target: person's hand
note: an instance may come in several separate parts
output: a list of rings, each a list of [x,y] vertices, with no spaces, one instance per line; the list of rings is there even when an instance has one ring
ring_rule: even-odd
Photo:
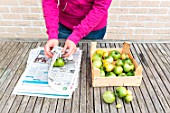
[[[46,57],[50,58],[54,55],[51,53],[51,49],[52,50],[54,46],[58,45],[58,39],[51,39],[49,40],[48,40],[44,48],[45,52],[45,56],[48,56]]]
[[[64,53],[63,57],[66,58],[64,57],[69,57],[71,55],[75,52],[76,52],[76,50],[77,48],[75,43],[68,39],[67,39],[65,43],[64,48],[63,47],[62,53]],[[66,51],[67,50],[69,51]]]

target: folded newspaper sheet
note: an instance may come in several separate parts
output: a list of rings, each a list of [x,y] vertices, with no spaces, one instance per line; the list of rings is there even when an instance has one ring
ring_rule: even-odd
[[[74,90],[77,88],[81,59],[82,54],[82,50],[78,49],[77,50],[72,56],[72,58],[64,59],[66,60],[66,64],[62,67],[53,67],[53,65],[55,61],[62,49],[61,47],[57,47],[53,49],[54,55],[52,59],[45,58],[44,51],[43,47],[39,47],[31,50],[27,61],[27,65],[25,70],[17,84],[13,91],[13,94],[35,96],[53,98],[59,98],[70,99]]]

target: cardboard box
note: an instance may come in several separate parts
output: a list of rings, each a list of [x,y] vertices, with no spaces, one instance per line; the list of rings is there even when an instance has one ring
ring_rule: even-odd
[[[92,86],[95,87],[113,86],[139,86],[141,85],[142,77],[142,66],[137,64],[136,60],[133,57],[130,51],[130,43],[124,42],[123,47],[124,48],[96,48],[97,42],[93,42],[91,43],[90,58],[91,62],[92,78]],[[128,54],[129,58],[133,61],[133,63],[135,66],[135,76],[131,76],[115,77],[100,77],[100,69],[92,67],[92,56],[96,51],[97,49],[101,49],[105,51],[108,51],[109,52],[113,50],[117,50],[121,53],[125,53]]]

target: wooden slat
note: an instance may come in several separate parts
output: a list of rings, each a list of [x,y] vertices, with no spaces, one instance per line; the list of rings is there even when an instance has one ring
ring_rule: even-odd
[[[30,96],[23,96],[23,99],[16,113],[24,113],[26,107],[29,100]]]
[[[94,113],[94,109],[92,108],[94,108],[93,99],[93,94],[92,79],[91,66],[89,65],[90,63],[90,44],[88,44],[88,49],[86,58],[87,62],[86,69],[87,67],[87,72],[86,76],[87,82],[86,86],[87,90],[87,94],[86,97],[87,95],[87,100],[86,104],[87,108],[87,113]]]
[[[163,112],[163,110],[158,99],[157,100],[157,95],[155,93],[154,89],[157,89],[157,85],[154,78],[152,77],[154,76],[151,72],[151,71],[148,66],[149,66],[148,61],[145,62],[147,62],[147,66],[143,61],[140,63],[144,64],[142,65],[144,69],[143,74],[144,72],[144,76],[143,79],[145,83],[145,84],[143,85],[147,87],[147,91],[149,94],[152,100],[152,102],[154,105],[157,112]],[[134,44],[135,49],[138,55],[142,53],[143,55],[144,53],[144,51],[140,51],[140,50],[136,44]],[[156,96],[153,96],[154,95]]]
[[[76,89],[73,93],[72,100],[72,104],[71,113],[79,113],[80,106],[79,108],[80,104],[79,100],[80,98],[80,92],[81,88],[80,90],[81,84],[81,79],[80,81],[81,73],[82,73],[81,70],[82,67],[80,67],[79,77],[78,82],[78,87]],[[81,50],[82,48],[82,44],[78,44],[78,45],[80,48]],[[84,52],[83,50],[82,52]],[[82,59],[81,60],[82,62]]]
[[[147,52],[148,53],[144,55],[148,55],[148,58],[147,58],[149,62],[151,60],[153,64],[152,63],[150,67],[152,72],[153,73],[158,86],[159,89],[160,87],[160,90],[156,91],[158,90],[155,90],[156,92],[159,96],[161,104],[165,111],[166,110],[169,108],[167,103],[166,100],[168,101],[167,97],[163,96],[165,95],[169,95],[167,90],[168,88],[166,90],[166,85],[168,84],[165,78],[165,81],[162,81],[160,77],[163,73],[161,71],[158,64],[157,63],[155,59],[151,53],[148,48],[144,43],[143,46]],[[139,47],[140,47],[143,52],[144,50],[140,44]],[[157,74],[160,73],[159,75]]]
[[[122,106],[122,108],[121,109],[117,109],[118,111],[118,113],[125,113],[126,112],[125,107],[125,105],[123,101],[121,101],[118,97],[116,100],[116,104],[121,104]],[[119,48],[118,44],[115,43],[115,44],[110,47],[114,48]],[[115,91],[117,87],[114,87],[114,91]]]
[[[58,102],[56,110],[57,113],[62,113],[63,112],[64,104],[65,100],[63,99],[58,99]],[[59,46],[60,45],[62,47],[64,47],[64,42],[60,42]]]
[[[116,102],[112,103],[114,104],[109,104],[109,109],[110,113],[117,113]],[[107,87],[107,90],[114,92],[114,87]],[[108,48],[111,48],[111,45],[108,43],[107,42],[105,46]]]
[[[22,54],[21,55],[20,60],[18,60],[15,66],[16,67],[12,69],[14,69],[10,74],[7,79],[3,88],[3,89],[0,90],[5,91],[3,90],[7,89],[4,95],[6,96],[3,96],[2,101],[4,102],[8,99],[7,103],[5,104],[9,106],[5,106],[4,109],[7,111],[10,109],[11,105],[15,98],[15,95],[10,95],[14,87],[19,76],[16,76],[17,75],[20,73],[21,74],[24,69],[23,67],[24,67],[23,65],[25,65],[24,62],[22,62],[23,58],[25,62],[26,63],[26,60],[28,59],[25,59],[24,58],[26,54],[28,54],[27,52],[29,49],[30,45],[25,46],[27,47],[24,51],[24,53],[20,52],[18,52],[18,55]],[[16,69],[17,71],[15,75],[14,75],[15,71]],[[20,65],[21,64],[23,66],[20,66]],[[20,67],[19,66],[19,70],[18,67],[19,65]],[[15,78],[13,78],[14,76],[15,76]],[[7,97],[10,96],[9,98]]]
[[[169,67],[170,63],[170,59],[169,61],[170,57],[170,56],[167,56],[169,55],[164,53],[166,52],[160,44],[152,44],[152,45],[156,51],[158,53],[156,55],[160,58],[162,62],[161,63],[162,66],[163,64],[166,69],[164,69],[165,71],[168,70],[168,74],[167,72],[166,77],[170,83],[170,77],[168,76],[170,72],[170,65]],[[169,54],[169,51],[168,52]]]
[[[51,99],[47,98],[45,98],[43,102],[42,108],[40,112],[39,110],[39,113],[48,113],[49,108],[51,101]]]
[[[94,100],[93,99],[94,103],[94,107],[95,113],[102,113],[102,108],[101,103],[102,99],[100,93],[100,88],[94,88],[94,98],[93,96]],[[101,47],[99,46],[101,45],[97,44],[97,48]]]
[[[36,102],[34,106],[33,113],[39,113],[41,111],[44,98],[40,97],[39,96],[36,100]]]
[[[9,46],[14,48],[9,48],[6,50],[5,51],[5,52],[1,54],[1,59],[2,61],[0,63],[0,77],[1,79],[2,75],[12,60],[14,55],[15,55],[18,50],[19,49],[21,48],[16,48],[18,44],[19,43],[11,43],[11,46]],[[16,51],[13,50],[17,49],[16,50]]]
[[[133,94],[137,96],[134,96],[134,100],[132,101],[132,106],[135,112],[137,108],[138,107],[134,107],[137,105],[133,105],[134,101],[135,103],[135,100],[140,107],[141,103],[140,100],[139,101],[137,97],[140,95],[144,96],[142,97],[141,100],[142,99],[143,102],[143,99],[142,98],[144,98],[145,98],[144,101],[145,101],[146,105],[146,108],[147,106],[149,112],[156,112],[152,102],[153,102],[151,97],[149,96],[145,83],[146,83],[149,88],[153,88],[152,87],[148,81],[148,80],[145,73],[143,73],[143,79],[140,87],[136,87],[132,88],[134,89],[134,93],[132,89]],[[134,47],[132,43],[131,48],[131,52],[136,61],[141,64],[141,61],[139,59],[138,53],[136,52]],[[143,111],[142,109],[141,113]]]
[[[17,75],[20,74],[23,72],[22,67],[24,70],[23,66],[24,67],[23,65],[26,65],[22,63],[26,63],[26,60],[28,59],[24,59],[25,55],[26,55],[29,48],[30,46],[27,46],[28,48],[24,49],[26,47],[22,47],[24,48],[20,50],[26,51],[24,52],[26,53],[22,53],[22,51],[19,51],[18,53],[19,57],[21,54],[20,60],[19,60],[14,64],[16,64],[14,68],[13,66],[13,71],[8,76],[3,85],[3,87],[1,87],[1,91],[4,92],[5,92],[1,100],[0,101],[2,101],[2,102],[0,109],[1,107],[0,111],[4,105],[4,104],[7,105],[9,105],[4,107],[6,108],[4,108],[6,111],[10,109],[11,105],[15,98],[15,95],[11,95],[13,89],[19,76]],[[15,57],[17,61],[18,57],[18,56]],[[8,99],[7,103],[6,104],[5,104],[6,100]],[[22,62],[23,58],[25,62]],[[19,65],[21,64],[22,66]],[[18,68],[19,66],[19,70]]]
[[[109,112],[109,108],[108,104],[107,104],[102,100],[104,99],[101,99],[102,108],[102,112],[104,113],[108,113]],[[101,95],[100,93],[101,98],[102,98],[102,94],[106,91],[107,91],[106,87],[104,87],[100,88],[101,93],[100,91]],[[106,48],[104,43],[101,43],[99,47],[100,48]]]
[[[7,48],[10,43],[11,42],[9,42],[1,42],[0,47],[0,54],[3,54],[1,53],[5,50],[6,46]]]
[[[7,98],[6,96],[10,96],[10,92],[9,92],[11,88],[8,90],[6,90],[11,81],[10,81],[13,77],[13,76],[17,70],[17,69],[19,66],[21,62],[21,61],[18,60],[20,56],[22,51],[25,49],[21,48],[23,49],[20,49],[23,44],[21,44],[19,49],[21,50],[18,52],[18,56],[17,54],[14,59],[7,69],[6,71],[5,69],[5,72],[2,76],[0,80],[0,86],[1,84],[0,90],[1,90],[0,94],[1,93],[0,97],[1,99],[0,101],[2,101],[1,108],[0,106],[0,111],[1,111],[6,101],[4,101],[8,99]],[[27,45],[26,43],[25,47]],[[3,92],[7,91],[6,92],[6,93]],[[18,51],[17,49],[16,51]],[[11,59],[13,59],[12,57]],[[4,94],[6,95],[3,95]]]
[[[81,69],[82,71],[81,72],[80,81],[81,79],[80,92],[80,113],[86,113],[86,108],[87,110],[86,103],[86,80],[87,72],[86,74],[87,69],[86,71],[86,65],[88,65],[86,59],[87,55],[86,57],[87,53],[87,44],[83,43],[82,46],[83,53],[82,56],[82,60],[81,64],[82,62]]]
[[[49,107],[48,113],[55,113],[57,105],[58,99],[52,99]]]

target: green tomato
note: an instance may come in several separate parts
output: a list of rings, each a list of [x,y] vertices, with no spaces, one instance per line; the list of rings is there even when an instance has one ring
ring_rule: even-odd
[[[100,55],[101,57],[103,55],[104,51],[102,49],[98,49],[97,51],[96,49],[96,54]]]
[[[105,68],[107,72],[111,72],[114,68],[114,65],[109,63],[110,64],[105,64]]]
[[[128,72],[132,70],[132,65],[134,64],[125,63],[123,66],[123,68],[124,72]]]
[[[127,95],[132,95],[132,91],[131,90],[127,90]]]
[[[133,100],[133,96],[130,94],[129,94],[125,96],[124,99],[126,103],[128,103],[132,101]]]
[[[110,54],[108,55],[113,57],[117,51],[116,50],[113,50],[109,53]]]
[[[122,60],[124,64],[127,63],[132,63],[132,60],[129,58],[125,58],[127,59]]]
[[[116,93],[119,98],[125,97],[127,95],[127,91],[125,87],[119,86],[121,87],[116,88]]]
[[[103,54],[103,58],[106,59],[108,56],[109,58],[109,53],[108,52],[104,52]]]
[[[114,93],[110,91],[107,91],[103,93],[102,97],[104,101],[105,102],[110,104],[114,102],[116,98],[115,97]]]
[[[106,77],[116,77],[116,75],[112,72],[107,72],[106,75]]]
[[[104,70],[100,70],[100,77],[105,77],[105,73]]]
[[[110,63],[112,63],[114,61],[113,57],[110,56],[104,59]]]
[[[116,105],[116,108],[120,109],[122,106],[120,103]]]
[[[102,61],[100,60],[95,60],[94,62],[93,60],[92,66],[97,68],[101,68],[102,65]]]
[[[118,59],[115,64],[118,66],[123,66],[123,61],[119,59]]]
[[[134,76],[135,74],[135,72],[133,71],[129,71],[129,73],[128,71],[126,75],[129,76]]]
[[[118,77],[126,76],[126,74],[125,73],[122,73],[118,74]]]
[[[94,53],[92,57],[92,61],[98,60],[102,60],[102,57],[98,54]]]
[[[123,72],[123,68],[120,66],[115,66],[114,69],[114,73],[117,74],[121,74]]]
[[[65,64],[64,60],[62,59],[64,58],[60,58],[56,59],[56,60],[53,66],[54,67],[63,67]]]
[[[122,61],[123,60],[128,58],[130,57],[126,54],[124,52],[121,56]]]
[[[114,50],[112,51],[111,51],[109,56],[111,56],[115,59],[113,60],[117,60],[121,58],[121,55],[119,51],[115,50]]]

